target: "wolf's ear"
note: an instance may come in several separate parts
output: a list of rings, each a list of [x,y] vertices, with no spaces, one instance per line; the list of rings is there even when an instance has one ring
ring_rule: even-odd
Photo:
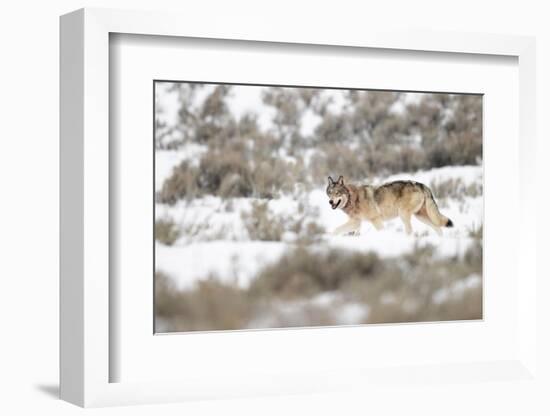
[[[343,176],[339,176],[337,183],[340,185],[344,185],[344,180]]]
[[[331,176],[328,176],[328,179],[329,185],[333,185],[335,183],[333,179],[332,180]]]

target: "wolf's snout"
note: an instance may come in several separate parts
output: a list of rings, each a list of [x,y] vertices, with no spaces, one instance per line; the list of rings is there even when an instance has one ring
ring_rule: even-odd
[[[329,202],[333,210],[334,209],[335,209],[340,205],[341,199],[339,199],[336,201],[335,201],[332,199],[330,199]]]

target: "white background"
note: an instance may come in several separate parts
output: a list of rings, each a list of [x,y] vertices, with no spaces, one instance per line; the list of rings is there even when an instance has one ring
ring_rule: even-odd
[[[2,284],[0,303],[3,340],[0,349],[0,411],[5,414],[74,414],[83,410],[57,400],[58,364],[58,16],[79,7],[88,6],[176,10],[203,15],[215,13],[226,15],[238,25],[239,15],[281,21],[281,25],[298,25],[307,31],[307,24],[324,24],[329,32],[344,26],[356,27],[359,36],[363,27],[388,23],[392,26],[480,32],[537,35],[539,167],[538,181],[549,177],[548,166],[550,129],[545,118],[550,112],[550,35],[547,12],[542,1],[474,1],[466,0],[444,3],[440,1],[365,1],[311,2],[283,1],[259,2],[161,1],[117,0],[88,2],[52,0],[48,2],[24,1],[5,3],[0,12],[1,49],[1,131],[0,170],[2,201],[0,205],[1,231],[0,265]],[[546,414],[550,412],[547,396],[550,386],[535,391],[529,383],[517,384],[496,383],[484,386],[463,384],[436,386],[428,391],[425,387],[402,389],[390,386],[377,395],[344,393],[274,398],[189,403],[185,404],[94,410],[98,414],[187,414],[198,415],[231,414],[370,414]],[[539,244],[549,243],[544,234],[549,231],[547,186],[541,183],[538,224]],[[546,378],[550,373],[548,353],[539,351],[540,366]],[[545,317],[539,328],[550,328],[548,305],[540,304],[540,311]],[[546,350],[550,350],[548,330],[539,332]],[[544,282],[537,291],[549,293],[550,282]],[[540,266],[549,278],[548,265],[541,260]]]

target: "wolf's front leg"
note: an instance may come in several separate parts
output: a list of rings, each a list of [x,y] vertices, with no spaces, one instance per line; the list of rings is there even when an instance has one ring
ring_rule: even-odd
[[[346,223],[336,228],[332,233],[334,235],[342,235],[350,233],[358,234],[359,233],[360,225],[361,221],[357,219],[349,219]]]

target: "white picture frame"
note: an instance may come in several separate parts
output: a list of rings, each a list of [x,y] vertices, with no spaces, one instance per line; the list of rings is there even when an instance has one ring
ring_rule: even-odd
[[[536,249],[533,182],[535,167],[535,43],[533,38],[503,35],[449,33],[364,31],[359,38],[353,31],[330,33],[315,25],[306,32],[258,22],[236,28],[229,22],[220,21],[215,25],[205,25],[201,19],[174,14],[96,9],[83,9],[61,17],[61,314],[60,362],[61,366],[61,398],[82,407],[179,401],[201,398],[243,397],[272,394],[322,392],[392,383],[424,382],[436,380],[479,382],[483,380],[536,380],[536,305],[534,301],[537,276],[535,266]],[[415,362],[415,369],[383,367],[376,369],[332,369],[326,378],[315,371],[296,373],[290,368],[281,368],[279,373],[244,380],[227,373],[178,381],[112,382],[110,367],[118,358],[109,347],[113,329],[109,324],[111,303],[109,244],[110,232],[109,200],[110,160],[109,153],[109,35],[113,33],[270,42],[285,44],[330,45],[337,47],[375,48],[461,54],[503,55],[517,58],[519,70],[519,152],[518,205],[519,215],[517,270],[523,270],[517,293],[517,328],[515,353],[495,361],[462,363],[444,362],[436,366]]]

